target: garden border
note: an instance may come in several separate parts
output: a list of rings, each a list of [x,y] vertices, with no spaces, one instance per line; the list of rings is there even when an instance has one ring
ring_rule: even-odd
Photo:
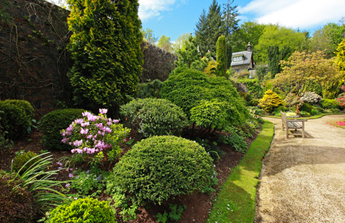
[[[257,186],[259,182],[259,178],[262,166],[262,159],[269,150],[274,134],[274,127],[273,123],[265,120],[265,122],[262,127],[262,131],[251,145],[244,157],[237,167],[232,170],[230,175],[224,184],[218,196],[215,201],[207,222],[211,223],[230,222],[253,222],[255,217],[255,206]]]

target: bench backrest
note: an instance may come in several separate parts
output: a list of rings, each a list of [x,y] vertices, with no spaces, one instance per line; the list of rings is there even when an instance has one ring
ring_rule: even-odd
[[[285,113],[281,111],[280,111],[283,124],[284,123],[288,122],[286,120],[286,113]]]

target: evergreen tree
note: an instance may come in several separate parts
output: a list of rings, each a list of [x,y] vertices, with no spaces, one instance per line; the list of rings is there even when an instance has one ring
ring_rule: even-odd
[[[179,50],[177,54],[179,55],[179,57],[177,61],[175,61],[175,64],[179,67],[185,67],[192,68],[192,64],[196,61],[199,61],[201,58],[196,46],[195,39],[190,35],[188,40],[185,44],[185,50]]]
[[[223,4],[223,10],[222,15],[223,13],[222,20],[222,29],[224,33],[227,42],[229,42],[230,41],[233,34],[239,29],[238,25],[239,19],[237,18],[239,14],[237,8],[237,6],[232,6],[234,0],[227,0],[229,1],[225,4]]]
[[[208,51],[207,45],[208,47],[207,40],[207,36],[206,32],[207,28],[207,23],[206,12],[204,9],[197,23],[195,32],[196,44],[198,45],[199,53],[200,51],[201,55],[205,55]]]
[[[74,98],[76,103],[83,108],[94,110],[100,106],[110,108],[113,114],[118,114],[118,109],[120,105],[127,102],[126,95],[132,95],[136,92],[140,73],[141,75],[142,56],[140,45],[143,39],[142,33],[140,32],[141,22],[138,16],[138,0],[123,0],[119,1],[105,0],[68,0],[71,11],[69,19],[68,17],[69,30],[73,33],[68,48],[74,61],[73,66],[68,75],[74,90]]]
[[[216,60],[218,64],[217,65],[217,73],[216,71],[217,76],[222,76],[226,77],[227,63],[227,47],[226,40],[224,35],[222,35],[218,38],[217,43],[217,60]]]
[[[221,14],[220,7],[216,1],[217,0],[213,0],[213,1],[210,7],[209,6],[209,11],[207,16],[207,20],[206,25],[207,23],[206,32],[206,37],[207,49],[211,52],[211,56],[215,58],[216,54],[216,43],[218,39],[222,34],[223,33],[222,28],[222,19]],[[204,54],[201,55],[204,56]]]
[[[271,72],[271,78],[273,79],[278,72],[279,74],[280,64],[279,66],[280,60],[280,56],[281,58],[279,51],[279,47],[276,45],[272,46],[269,46],[267,50],[268,60],[269,71]]]

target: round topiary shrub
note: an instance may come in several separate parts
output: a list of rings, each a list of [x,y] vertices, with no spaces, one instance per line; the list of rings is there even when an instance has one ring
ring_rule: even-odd
[[[42,139],[41,141],[44,146],[49,150],[64,150],[69,151],[73,148],[69,144],[65,144],[61,142],[63,138],[60,132],[62,129],[66,129],[75,119],[82,117],[82,113],[86,110],[80,109],[59,109],[49,113],[41,118],[38,124],[39,125],[39,129],[43,131]]]
[[[59,206],[50,212],[49,219],[45,222],[56,223],[77,223],[81,222],[86,223],[116,223],[116,218],[111,209],[106,201],[100,201],[96,199],[90,198],[86,198],[73,201],[71,204],[67,204]]]
[[[134,100],[125,105],[121,106],[121,114],[126,117],[128,127],[138,129],[138,133],[139,133],[146,137],[157,135],[178,135],[182,129],[188,126],[187,118],[182,109],[177,106],[169,101],[164,99],[147,98],[143,99]]]
[[[21,169],[20,173],[19,174],[24,173],[28,168],[30,168],[30,166],[39,160],[40,160],[40,157],[36,157],[36,156],[38,156],[38,154],[34,152],[30,151],[18,155],[18,156],[15,157],[13,161],[13,165],[12,168],[15,172],[18,172]],[[32,159],[33,157],[36,157],[35,159]],[[30,162],[28,162],[30,159],[32,159]],[[27,161],[28,163],[26,164]],[[26,165],[24,166],[25,163]]]
[[[35,205],[33,195],[26,189],[17,185],[22,182],[19,180],[11,180],[14,178],[14,174],[9,174],[4,171],[0,170],[0,223],[21,223],[23,222],[27,223],[36,222],[35,218],[37,215],[37,206]]]
[[[116,188],[121,193],[125,193],[131,196],[132,201],[140,205],[150,202],[157,204],[161,204],[165,201],[176,196],[190,194],[195,191],[200,191],[211,186],[213,182],[211,178],[214,170],[213,166],[212,159],[198,143],[180,137],[172,136],[155,136],[143,140],[134,145],[132,149],[121,158],[114,168],[113,172],[108,181],[108,189]]]
[[[236,118],[236,123],[244,124],[249,117],[249,113],[246,107],[243,99],[241,99],[237,91],[233,86],[231,82],[222,77],[207,76],[205,73],[195,70],[183,68],[178,68],[173,71],[165,82],[163,82],[163,86],[160,93],[162,97],[181,107],[189,119],[191,116],[191,109],[194,107],[199,106],[202,100],[210,101],[215,100],[226,103],[228,107],[240,116]],[[231,115],[227,115],[226,119],[228,120],[229,124],[234,124],[231,119]]]
[[[6,132],[5,137],[12,140],[17,139],[27,133],[29,127],[31,126],[32,120],[34,117],[34,109],[29,102],[22,100],[7,100],[3,101],[0,101],[0,110],[4,112],[0,114],[0,124]]]

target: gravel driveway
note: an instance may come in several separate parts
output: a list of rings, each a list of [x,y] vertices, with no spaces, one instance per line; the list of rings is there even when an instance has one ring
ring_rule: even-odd
[[[281,123],[281,119],[269,118],[263,118],[274,123],[275,129],[275,135],[270,149],[263,162],[263,168],[261,174],[256,205],[256,215],[255,222],[301,222],[306,223],[313,222],[333,222],[338,223],[345,222],[345,129],[339,128],[326,124],[326,122],[337,121],[345,119],[345,115],[329,115],[319,119],[309,120],[305,123],[306,134],[306,138],[296,137],[290,136],[289,139],[285,139],[285,131],[282,131]]]

